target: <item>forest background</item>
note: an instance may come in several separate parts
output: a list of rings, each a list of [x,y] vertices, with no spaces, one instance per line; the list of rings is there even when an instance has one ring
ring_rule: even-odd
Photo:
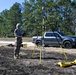
[[[11,6],[9,10],[6,9],[1,12],[0,13],[0,37],[14,37],[14,29],[16,28],[16,24],[19,23],[21,23],[23,25],[22,28],[23,32],[27,33],[26,34],[26,37],[31,37],[35,35],[37,36],[38,34],[38,36],[42,35],[42,32],[49,31],[59,31],[63,32],[68,35],[76,35],[76,0],[25,0],[22,4],[22,5],[19,3],[18,2],[14,3],[12,7]]]

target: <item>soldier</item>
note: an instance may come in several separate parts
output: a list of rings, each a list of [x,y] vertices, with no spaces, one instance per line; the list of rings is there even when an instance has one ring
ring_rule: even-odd
[[[22,25],[19,23],[17,23],[16,28],[14,31],[15,39],[15,44],[14,55],[14,59],[16,59],[20,58],[19,54],[21,45],[22,43],[22,29],[21,31]]]

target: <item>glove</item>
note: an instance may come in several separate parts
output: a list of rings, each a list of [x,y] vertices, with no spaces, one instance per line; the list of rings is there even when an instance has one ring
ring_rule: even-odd
[[[24,32],[23,31],[22,36],[25,36],[27,34]]]

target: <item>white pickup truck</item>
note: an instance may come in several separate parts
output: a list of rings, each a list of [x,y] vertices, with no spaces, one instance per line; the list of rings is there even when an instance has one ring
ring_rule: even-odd
[[[44,36],[33,36],[32,38],[32,42],[36,44],[37,45],[42,45],[42,40],[44,40],[44,45],[46,46],[50,46],[48,45],[53,46],[60,46],[61,45],[66,48],[73,48],[71,47],[76,46],[76,36],[67,36],[61,32],[54,32],[50,31],[52,32],[46,32],[45,31]]]

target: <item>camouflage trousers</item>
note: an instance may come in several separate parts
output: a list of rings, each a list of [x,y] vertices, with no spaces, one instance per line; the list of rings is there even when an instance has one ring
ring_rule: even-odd
[[[16,37],[15,40],[15,46],[14,53],[15,57],[17,55],[19,55],[20,49],[22,42],[22,38],[20,37]]]

